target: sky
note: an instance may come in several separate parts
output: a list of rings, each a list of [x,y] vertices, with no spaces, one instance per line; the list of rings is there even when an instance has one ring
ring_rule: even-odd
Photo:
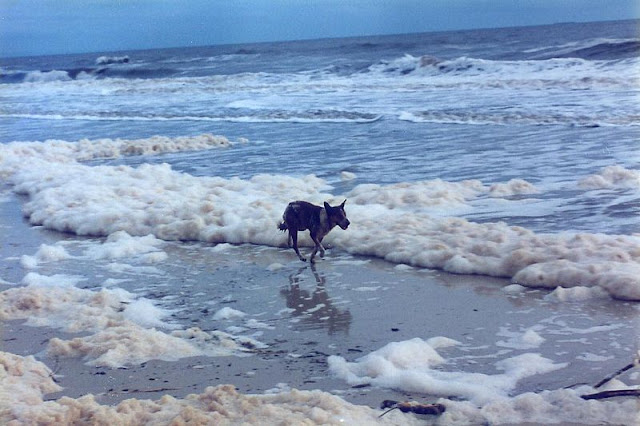
[[[0,57],[112,51],[172,47],[194,46],[354,36],[409,33],[478,28],[491,28],[571,22],[597,21],[640,18],[640,0],[0,0]]]

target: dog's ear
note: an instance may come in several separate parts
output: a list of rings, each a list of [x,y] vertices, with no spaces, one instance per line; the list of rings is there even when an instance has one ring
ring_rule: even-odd
[[[330,211],[332,207],[325,201],[324,203],[324,207],[327,212],[329,212]]]
[[[344,209],[345,204],[347,200],[345,199],[341,205],[339,206]]]

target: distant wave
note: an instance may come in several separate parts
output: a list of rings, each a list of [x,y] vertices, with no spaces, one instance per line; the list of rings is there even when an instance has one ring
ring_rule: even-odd
[[[640,57],[640,39],[636,38],[630,39],[605,39],[602,38],[590,40],[582,43],[570,43],[558,46],[552,46],[529,49],[524,53],[535,53],[532,59],[572,58],[577,58],[593,60],[610,60]]]
[[[0,72],[0,84],[31,83],[62,81],[68,81],[86,79],[119,78],[128,79],[147,79],[172,77],[181,74],[178,70],[166,67],[129,66],[125,67],[97,66],[99,67],[83,67],[55,70],[14,71],[4,72]],[[118,64],[123,65],[127,62],[109,62],[109,65]]]
[[[427,55],[418,56],[406,55],[389,60],[382,60],[370,65],[331,65],[313,70],[307,70],[290,73],[242,72],[224,75],[225,80],[234,85],[236,78],[242,87],[251,88],[252,84],[261,89],[272,86],[274,82],[289,84],[294,88],[298,85],[334,83],[350,85],[365,79],[404,77],[422,78],[425,83],[441,85],[471,85],[479,87],[506,87],[528,85],[539,85],[543,87],[558,85],[579,89],[594,85],[607,86],[634,86],[634,80],[640,77],[640,57],[612,60],[601,60],[576,58],[569,56],[544,59],[510,60],[491,60],[464,56],[451,59],[445,59]],[[193,65],[191,69],[179,68],[178,63],[138,63],[124,62],[126,57],[100,57],[99,61],[109,65],[51,70],[17,71],[0,72],[0,84],[62,82],[75,80],[128,79],[144,79],[205,78],[218,80],[220,75],[202,73],[202,66]],[[638,45],[638,40],[618,43],[618,48],[635,49]],[[596,52],[605,48],[605,42],[587,47],[578,47]],[[539,56],[546,56],[549,52],[532,52]],[[200,58],[204,64],[214,60]],[[230,58],[217,58],[222,61]]]
[[[126,56],[102,56],[98,57],[95,61],[96,65],[100,65],[121,64],[127,63],[131,62],[129,56],[124,55]]]
[[[122,114],[29,114],[14,113],[2,114],[6,117],[46,120],[75,120],[98,121],[186,121],[233,122],[275,123],[279,122],[300,123],[311,123],[315,122],[332,123],[369,123],[379,120],[383,116],[370,113],[351,111],[326,110],[293,111],[275,110],[260,110],[249,112],[222,112],[217,115],[181,115],[133,114],[126,115]]]
[[[442,59],[427,55],[419,57],[406,54],[402,57],[387,61],[382,61],[369,67],[365,72],[374,73],[381,73],[403,75],[440,75],[445,74],[462,75],[508,73],[512,74],[516,72],[520,75],[532,72],[552,71],[590,66],[592,62],[579,58],[553,58],[541,60],[498,61],[469,57],[461,57],[453,59]]]
[[[439,86],[502,87],[512,87],[531,86],[545,88],[560,86],[564,88],[583,89],[597,86],[606,87],[626,87],[635,88],[635,82],[640,76],[640,58],[631,58],[619,60],[590,60],[570,57],[535,60],[519,60],[507,61],[491,60],[468,57],[461,57],[453,59],[442,59],[426,55],[419,57],[408,55],[388,61],[382,61],[367,68],[363,73],[371,75],[423,78],[423,82]]]
[[[503,125],[518,124],[544,126],[549,125],[557,125],[581,127],[631,126],[640,126],[640,116],[634,115],[619,115],[608,117],[597,115],[592,116],[556,113],[516,111],[511,112],[505,111],[474,111],[466,110],[445,110],[402,112],[398,119],[418,123],[468,124],[485,125]]]

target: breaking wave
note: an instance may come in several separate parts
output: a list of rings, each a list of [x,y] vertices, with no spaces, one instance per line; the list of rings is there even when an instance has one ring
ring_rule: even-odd
[[[468,85],[490,87],[500,87],[537,86],[542,87],[565,86],[580,88],[594,85],[632,87],[640,76],[637,66],[640,62],[637,57],[621,60],[595,61],[571,57],[536,60],[503,61],[464,57],[453,59],[442,59],[427,55],[419,57],[407,55],[390,61],[382,61],[369,67],[366,72],[381,75],[409,76],[433,79],[431,83],[435,85]]]
[[[126,56],[102,56],[98,57],[95,61],[96,65],[100,65],[121,64],[127,63],[131,62],[129,56],[125,55]]]
[[[96,62],[97,67],[84,67],[56,70],[8,71],[0,73],[0,84],[33,83],[97,79],[112,78],[135,79],[148,79],[172,77],[180,74],[179,70],[166,67],[148,67],[135,65],[124,67],[114,67],[109,65],[117,65],[128,64],[128,62],[109,62],[118,60],[111,58],[97,58],[101,62]]]

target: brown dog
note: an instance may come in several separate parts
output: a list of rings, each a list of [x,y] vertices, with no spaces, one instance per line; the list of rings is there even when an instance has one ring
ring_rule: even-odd
[[[297,243],[297,232],[309,229],[311,237],[315,244],[314,249],[310,257],[310,261],[314,263],[314,258],[317,252],[320,251],[320,257],[324,257],[325,250],[321,243],[323,238],[337,225],[345,231],[350,223],[346,216],[344,208],[346,200],[341,205],[332,207],[326,202],[324,202],[324,207],[318,206],[305,201],[296,201],[289,203],[283,214],[283,220],[278,227],[281,231],[289,230],[288,242],[288,246],[293,247],[300,260],[305,261],[307,259],[300,254]]]

